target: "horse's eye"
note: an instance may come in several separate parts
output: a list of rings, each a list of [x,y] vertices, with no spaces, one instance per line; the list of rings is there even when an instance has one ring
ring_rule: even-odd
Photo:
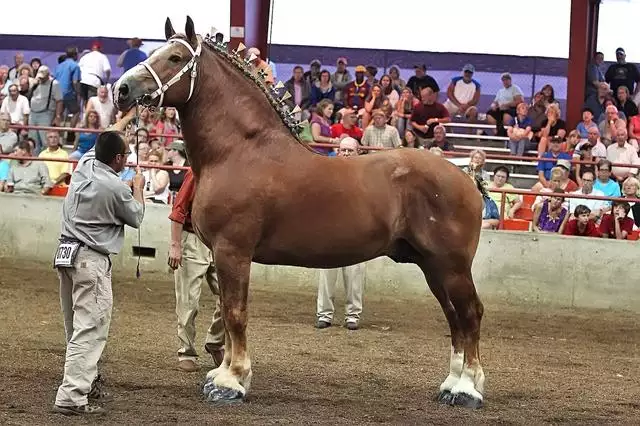
[[[171,55],[169,59],[169,61],[176,63],[180,62],[181,60],[181,58],[177,55]]]

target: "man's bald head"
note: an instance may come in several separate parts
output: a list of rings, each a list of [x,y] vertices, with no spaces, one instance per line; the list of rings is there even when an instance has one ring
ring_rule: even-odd
[[[353,156],[358,155],[358,144],[357,140],[351,137],[347,137],[342,139],[340,143],[338,155],[341,156]]]

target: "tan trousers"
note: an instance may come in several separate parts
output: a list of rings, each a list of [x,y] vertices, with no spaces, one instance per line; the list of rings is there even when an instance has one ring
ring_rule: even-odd
[[[81,406],[87,404],[87,397],[98,370],[97,364],[105,347],[110,325],[113,301],[111,283],[111,263],[109,257],[82,246],[77,255],[74,268],[58,268],[57,271],[60,282],[60,299],[64,322],[67,345],[63,380],[57,391],[55,404],[61,406]]]
[[[178,325],[178,337],[181,345],[178,354],[179,360],[191,359],[196,360],[198,355],[195,346],[196,331],[195,321],[199,308],[199,301],[201,293],[201,285],[205,278],[215,298],[215,308],[212,321],[205,340],[205,348],[209,351],[220,349],[224,346],[225,328],[221,314],[218,281],[212,253],[198,238],[194,233],[183,231],[181,236],[182,246],[182,264],[174,273],[176,296],[176,310]]]
[[[340,268],[320,270],[320,274],[317,301],[317,320],[332,323],[334,312],[334,291],[339,272],[342,272],[346,298],[346,304],[345,321],[350,322],[359,322],[362,311],[362,305],[365,273],[366,267],[364,262],[354,265]]]

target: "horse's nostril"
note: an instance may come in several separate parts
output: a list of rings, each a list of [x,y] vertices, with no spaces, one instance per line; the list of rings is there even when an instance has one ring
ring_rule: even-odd
[[[126,98],[129,94],[129,89],[127,84],[121,84],[118,90],[120,99],[121,98]]]

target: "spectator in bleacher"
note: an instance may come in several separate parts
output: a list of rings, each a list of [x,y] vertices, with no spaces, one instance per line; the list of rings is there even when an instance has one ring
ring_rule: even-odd
[[[341,139],[348,136],[353,138],[360,142],[363,136],[363,130],[357,126],[357,115],[351,108],[344,108],[339,111],[339,115],[341,116],[340,122],[331,125],[331,137],[335,139]]]
[[[481,95],[481,84],[472,78],[475,71],[474,65],[469,64],[465,64],[462,70],[462,75],[452,78],[447,90],[447,99],[444,104],[451,116],[459,115],[472,122],[476,121],[478,113],[477,109],[477,105]]]
[[[622,187],[622,197],[627,198],[638,198],[640,195],[640,181],[635,177],[629,177],[623,182]],[[629,201],[630,209],[628,216],[634,220],[633,231],[637,230],[640,226],[640,204],[635,202]]]
[[[63,114],[66,113],[72,116],[69,126],[73,128],[76,127],[80,117],[79,113],[80,109],[80,68],[77,63],[78,53],[76,47],[68,47],[66,50],[65,59],[56,68],[54,72],[54,78],[58,81],[62,95],[63,101]]]
[[[580,204],[574,208],[572,219],[569,220],[566,225],[563,232],[564,235],[591,237],[600,237],[601,234],[595,222],[592,217],[592,212],[587,206]]]
[[[9,192],[6,189],[6,182],[8,178],[11,167],[11,160],[7,159],[0,159],[0,192]],[[12,153],[8,153],[8,155],[16,155],[13,151]]]
[[[131,39],[127,40],[127,44],[129,48],[124,51],[120,55],[117,60],[116,67],[123,67],[123,73],[134,67],[141,62],[145,61],[147,57],[146,53],[139,49],[143,44],[142,40],[136,37]]]
[[[574,151],[580,153],[576,156],[575,152],[573,158],[580,161],[589,162],[588,164],[581,164],[579,163],[575,164],[574,169],[573,175],[575,178],[575,180],[579,187],[583,187],[583,183],[581,180],[581,176],[586,172],[590,172],[596,177],[596,166],[597,158],[593,156],[593,151],[591,143],[587,141],[587,142],[582,144],[580,150]]]
[[[445,151],[454,151],[454,144],[447,139],[446,134],[446,129],[443,125],[439,124],[434,127],[433,133],[433,137],[432,141],[426,144],[426,148],[430,148],[437,147]]]
[[[97,95],[88,100],[85,111],[85,115],[90,111],[96,111],[100,118],[100,124],[101,128],[106,128],[110,125],[115,122],[115,116],[117,111],[113,103],[113,101],[106,86],[100,86],[97,91]]]
[[[630,118],[639,114],[638,108],[637,106],[630,97],[629,89],[625,86],[620,86],[617,90],[615,102],[618,111],[622,111],[625,115],[627,122]]]
[[[6,95],[8,94],[8,85],[11,84],[11,80],[8,77],[8,75],[9,67],[5,65],[0,65],[0,93],[2,93]]]
[[[558,233],[562,234],[568,220],[569,215],[567,208],[563,206],[564,198],[562,195],[566,192],[560,188],[556,188],[548,199],[535,207],[534,213],[532,230],[535,232],[541,232]]]
[[[18,69],[18,73],[17,77],[13,81],[13,82],[20,85],[23,78],[27,78],[28,82],[29,91],[36,83],[35,74],[33,70],[29,64],[22,64]]]
[[[387,148],[396,148],[402,145],[397,129],[390,125],[386,124],[388,118],[382,109],[375,109],[372,113],[373,122],[372,125],[365,128],[362,140],[362,145],[365,146]]]
[[[570,212],[574,211],[579,205],[586,206],[590,211],[589,215],[590,219],[598,222],[604,210],[605,210],[609,207],[605,201],[592,199],[570,198],[568,200]],[[588,170],[584,170],[580,179],[581,186],[578,190],[566,192],[577,195],[605,196],[603,192],[594,188],[595,176],[595,172]]]
[[[415,75],[411,77],[406,84],[413,92],[414,96],[419,97],[423,89],[429,87],[436,95],[436,100],[440,90],[439,86],[434,78],[426,74],[427,69],[426,64],[418,64],[414,65]]]
[[[550,139],[549,150],[543,153],[537,167],[538,172],[539,182],[534,186],[534,190],[538,190],[542,188],[549,188],[549,181],[551,177],[551,171],[556,165],[556,161],[545,161],[545,159],[572,160],[572,156],[565,152],[562,152],[562,142],[558,136]]]
[[[61,147],[60,135],[58,131],[51,130],[46,132],[47,149],[41,151],[38,157],[45,159],[56,159],[67,160],[69,157],[68,152]],[[63,184],[71,173],[71,163],[52,161],[44,161],[45,164],[49,172],[49,177],[53,186]]]
[[[611,98],[611,93],[609,85],[605,82],[601,82],[598,87],[598,91],[594,94],[587,98],[584,106],[590,109],[593,113],[594,118],[597,124],[600,122],[600,118],[604,116],[606,106],[605,105],[606,100]]]
[[[407,129],[404,133],[402,140],[401,146],[407,148],[411,148],[424,149],[424,146],[421,145],[418,139],[413,131],[409,129]]]
[[[585,95],[585,99],[588,99],[589,97],[597,95],[599,86],[601,82],[605,82],[604,72],[602,71],[601,67],[604,62],[604,54],[601,52],[596,52],[591,62],[588,66],[587,73],[587,77]]]
[[[145,129],[146,131],[147,138],[148,136],[155,126],[155,122],[151,119],[153,118],[151,112],[146,108],[141,110],[139,116],[137,124],[136,122],[136,127],[132,129],[136,131],[139,129]]]
[[[597,164],[597,178],[593,188],[600,191],[608,197],[621,197],[620,185],[615,180],[611,179],[612,171],[611,161],[610,161],[605,158],[599,160]],[[607,202],[607,206],[611,206],[611,202]]]
[[[365,75],[365,79],[371,88],[374,85],[379,83],[378,79],[375,78],[377,74],[378,70],[374,65],[368,65],[364,68],[366,69]]]
[[[583,141],[579,142],[575,150],[580,153],[584,146],[588,143],[592,148],[592,156],[595,158],[606,158],[606,147],[600,140],[600,132],[598,128],[590,127],[587,133],[587,141]]]
[[[370,87],[365,78],[366,69],[362,64],[355,67],[355,79],[346,85],[343,91],[345,106],[354,109],[358,111],[363,108],[365,104],[365,99],[369,96]]]
[[[332,103],[335,102],[335,89],[332,84],[331,79],[331,73],[327,70],[322,70],[320,74],[320,78],[316,81],[314,83],[311,88],[311,108],[315,107],[317,103],[324,99],[329,99]]]
[[[482,219],[481,229],[497,229],[500,221],[500,212],[494,200],[493,200],[487,195],[482,195],[483,204]]]
[[[600,225],[600,230],[603,238],[622,239],[627,239],[628,235],[633,231],[634,220],[628,217],[631,208],[628,202],[624,201],[614,201],[612,211],[613,212],[603,215]]]
[[[375,110],[381,110],[385,115],[387,122],[390,118],[392,113],[392,109],[389,101],[384,93],[383,94],[382,87],[376,83],[371,86],[369,94],[365,100],[364,109],[359,110],[361,117],[362,128],[366,130],[372,118],[372,112]]]
[[[507,134],[509,138],[509,146],[511,155],[523,156],[525,152],[531,149],[535,149],[536,145],[532,141],[533,137],[532,122],[528,115],[528,106],[523,101],[516,107],[516,114],[507,125],[512,126],[507,129]]]
[[[447,123],[451,121],[449,113],[442,103],[437,102],[438,93],[434,91],[432,87],[427,86],[420,89],[420,103],[415,105],[410,120],[411,127],[419,138],[421,143],[426,146],[426,139],[434,138],[434,128],[441,123]]]
[[[621,128],[626,128],[627,126],[626,120],[620,117],[617,108],[613,105],[608,105],[606,108],[606,118],[602,120],[599,126],[600,138],[604,145],[608,147],[614,141],[617,134],[617,130]]]
[[[343,91],[346,85],[354,79],[349,72],[346,67],[348,62],[346,58],[341,57],[336,60],[336,70],[331,76],[331,82],[336,91],[335,92],[335,98],[336,106],[344,107],[344,98]]]
[[[32,78],[22,75],[24,76],[20,76],[16,84],[18,85],[19,94],[26,98],[30,101],[32,94],[33,84],[31,84]]]
[[[102,44],[98,41],[94,41],[91,46],[91,51],[81,57],[78,63],[81,70],[81,86],[80,90],[82,99],[86,102],[92,97],[97,95],[98,87],[108,84],[111,74],[111,68],[109,60],[107,56],[101,52]]]
[[[151,202],[159,204],[168,204],[170,192],[169,189],[169,175],[167,171],[155,168],[143,168],[142,174],[145,178],[145,184],[144,197],[147,202]],[[162,164],[163,151],[158,150],[151,150],[148,155],[146,160],[143,165],[150,166],[157,166]]]
[[[541,92],[543,96],[544,100],[544,104],[546,108],[547,107],[552,104],[556,104],[559,108],[559,103],[555,97],[555,92],[553,86],[549,84],[547,84],[542,87]]]
[[[98,132],[82,132],[82,131],[76,134],[73,151],[68,158],[78,160],[95,145],[98,136]],[[85,116],[85,118],[81,127],[85,129],[97,130],[100,129],[100,119],[98,113],[94,110],[88,112]]]
[[[169,145],[168,158],[170,165],[177,167],[183,167],[187,165],[187,157],[186,150],[184,146],[184,142],[180,140],[176,140]],[[174,193],[178,192],[184,181],[186,170],[178,170],[174,169],[168,172],[169,176],[169,190]]]
[[[36,57],[35,57],[31,59],[30,64],[34,74],[38,74],[37,73],[39,69],[41,65],[42,67],[42,62],[40,58]]]
[[[320,143],[339,144],[339,139],[331,136],[331,120],[334,110],[334,105],[330,100],[324,99],[317,104],[315,110],[312,115],[310,123],[313,142]],[[328,154],[334,150],[331,148],[314,148],[317,152],[327,154]]]
[[[501,75],[503,88],[499,89],[491,105],[490,109],[487,113],[487,122],[492,125],[496,125],[496,136],[507,136],[506,130],[503,125],[509,122],[516,114],[516,109],[517,105],[524,101],[524,96],[522,90],[516,85],[512,83],[512,78],[510,73],[506,72]]]
[[[628,122],[628,132],[629,138],[636,141],[636,143],[640,143],[640,114],[639,114],[630,118]]]
[[[580,141],[580,135],[577,130],[571,130],[567,136],[566,141],[562,146],[562,150],[567,153],[574,157],[580,154],[576,154],[576,148]]]
[[[393,113],[392,123],[395,119],[395,124],[400,134],[403,134],[405,130],[412,130],[410,119],[414,108],[419,102],[419,100],[413,96],[410,88],[406,87],[402,89],[401,95],[397,103]]]
[[[30,109],[29,124],[33,126],[59,126],[62,120],[63,104],[63,99],[61,90],[58,81],[51,78],[48,66],[42,65],[37,74],[37,83],[34,88],[30,102]],[[42,131],[30,130],[29,134],[36,142],[36,149],[34,153],[37,155],[47,144],[47,140],[46,131]]]
[[[246,56],[247,61],[253,54],[255,57],[251,63],[256,74],[260,71],[262,71],[264,75],[264,79],[263,80],[267,86],[271,86],[275,83],[273,73],[271,67],[268,62],[261,57],[261,53],[259,49],[255,47],[250,47],[252,48],[247,49]]]
[[[538,144],[540,140],[542,127],[542,123],[546,118],[546,107],[544,103],[544,96],[541,92],[537,92],[534,96],[528,111],[528,116],[532,122],[532,130],[534,134],[532,141],[533,143]]]
[[[0,112],[0,153],[5,154],[9,154],[13,152],[14,148],[18,141],[18,136],[8,127],[11,121],[11,117],[9,113],[5,112]]]
[[[402,91],[405,87],[406,86],[406,82],[400,77],[400,72],[398,66],[394,65],[392,65],[389,69],[388,73],[392,80],[392,85],[395,90],[399,93],[403,92]]]
[[[156,123],[152,133],[167,135],[178,135],[180,132],[180,125],[176,109],[173,107],[165,107],[161,110],[159,119]],[[163,146],[167,146],[177,138],[170,136],[162,136],[161,139]]]
[[[18,70],[20,66],[24,64],[24,54],[21,52],[17,52],[14,56],[14,66],[11,67],[8,72],[8,77],[10,81],[17,79],[19,74]]]
[[[613,163],[631,164],[640,165],[640,160],[638,157],[637,149],[632,146],[627,140],[627,132],[626,128],[618,128],[617,133],[616,142],[611,144],[607,149],[607,159]],[[611,171],[616,180],[621,183],[629,177],[636,175],[639,169],[620,166],[613,166]]]
[[[311,61],[309,71],[305,72],[303,76],[304,80],[308,82],[311,87],[319,79],[322,65],[320,60],[315,59]]]
[[[285,84],[285,90],[293,95],[291,99],[294,104],[299,106],[302,110],[301,117],[304,118],[308,117],[311,101],[311,84],[304,79],[304,72],[301,66],[298,65],[293,68],[292,76]]]
[[[613,93],[617,93],[619,86],[626,86],[630,93],[636,94],[638,87],[635,85],[640,82],[640,73],[636,65],[626,62],[626,54],[623,48],[620,47],[616,49],[616,58],[617,62],[610,65],[605,74],[605,81],[610,84]]]
[[[556,166],[551,171],[551,175],[547,187],[541,187],[540,183],[538,183],[531,189],[534,191],[538,191],[542,193],[550,193],[557,189],[561,189],[566,192],[572,192],[577,190],[578,188],[577,184],[568,178],[567,167]],[[549,196],[543,195],[537,195],[532,205],[532,209],[539,205],[541,205],[544,201],[549,199]],[[568,201],[565,200],[564,204],[568,209]],[[568,160],[558,160],[559,162]]]
[[[11,84],[8,89],[9,95],[4,99],[0,108],[0,112],[4,112],[10,115],[12,124],[18,124],[27,125],[29,122],[28,118],[30,113],[29,100],[23,95],[19,94],[18,87],[16,84]]]
[[[486,154],[483,150],[475,149],[470,152],[470,160],[468,166],[464,166],[462,170],[469,175],[476,177],[481,180],[487,184],[490,182],[490,177],[488,172],[484,168],[486,161]]]
[[[538,155],[540,156],[549,149],[549,141],[553,138],[559,138],[562,142],[566,135],[566,123],[561,117],[561,112],[558,104],[550,104],[547,108],[546,113],[546,117],[541,124],[542,127],[540,141],[538,145]]]
[[[583,107],[582,112],[582,121],[577,125],[576,129],[578,132],[581,139],[588,139],[588,132],[590,128],[598,128],[598,126],[593,120],[593,112],[587,107]]]
[[[8,187],[9,192],[20,194],[39,194],[46,195],[52,187],[52,183],[49,177],[49,172],[46,165],[42,161],[20,160],[13,161],[6,182],[5,191]],[[25,141],[18,144],[16,156],[21,157],[32,157],[32,150],[30,144]]]
[[[398,91],[393,86],[391,77],[387,74],[385,74],[380,77],[379,83],[382,90],[383,95],[387,98],[390,104],[392,110],[394,109],[398,101],[400,96]]]

